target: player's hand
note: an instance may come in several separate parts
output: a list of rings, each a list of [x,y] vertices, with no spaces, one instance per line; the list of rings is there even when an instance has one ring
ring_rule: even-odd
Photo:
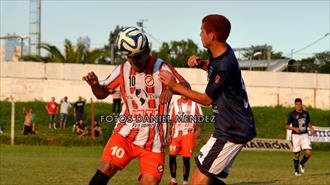
[[[99,85],[98,77],[96,76],[94,72],[92,72],[88,73],[85,77],[84,75],[83,79],[84,80],[92,87],[98,85]]]
[[[193,55],[191,56],[190,56],[187,63],[189,67],[196,67],[200,65],[201,59],[199,56]]]
[[[171,142],[171,135],[169,133],[166,139],[167,141],[167,143],[169,143]]]
[[[162,82],[163,83],[171,89],[177,84],[177,83],[173,75],[169,72],[165,70],[164,70],[160,72],[159,75],[160,78]]]
[[[161,104],[165,104],[169,102],[173,94],[173,92],[168,89],[167,89],[163,92],[162,92],[159,98],[159,100]]]
[[[314,128],[312,127],[311,126],[310,131],[311,136],[314,136],[315,132]]]
[[[298,133],[300,133],[301,132],[299,128],[293,128],[294,131]]]

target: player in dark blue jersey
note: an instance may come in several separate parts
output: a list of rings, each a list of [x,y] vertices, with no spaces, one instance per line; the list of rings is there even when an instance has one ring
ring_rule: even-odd
[[[253,117],[252,111],[249,105],[247,95],[238,62],[232,49],[226,42],[230,32],[231,26],[229,20],[221,15],[209,15],[203,18],[200,36],[204,47],[208,49],[209,53],[209,60],[202,60],[197,56],[191,56],[188,61],[189,67],[198,67],[207,71],[209,81],[206,88],[205,93],[200,93],[189,89],[177,83],[170,73],[162,72],[160,75],[161,80],[171,89],[175,92],[191,99],[196,102],[207,106],[212,105],[213,111],[216,118],[214,123],[215,129],[207,143],[201,148],[199,156],[195,157],[197,167],[192,174],[191,185],[198,184],[219,184],[226,184],[217,177],[226,178],[234,160],[243,147],[244,144],[253,139],[256,135],[255,125]]]
[[[292,130],[292,134],[291,139],[293,148],[294,158],[294,162],[295,176],[300,176],[302,175],[300,174],[305,172],[304,165],[311,156],[312,154],[312,149],[311,142],[308,135],[308,131],[307,128],[309,128],[312,136],[313,134],[314,136],[314,129],[310,120],[310,117],[308,112],[302,109],[302,101],[300,98],[296,98],[295,101],[295,110],[291,112],[288,116],[288,120],[286,126],[287,130]],[[300,158],[300,154],[301,150],[305,150],[305,154],[301,161],[299,162]],[[299,169],[300,167],[300,173],[299,171],[298,167]]]

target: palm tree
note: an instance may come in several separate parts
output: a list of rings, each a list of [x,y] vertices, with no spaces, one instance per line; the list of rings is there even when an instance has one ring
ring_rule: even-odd
[[[48,53],[46,57],[35,55],[24,56],[20,59],[27,61],[49,62],[62,63],[95,63],[96,60],[106,55],[106,53],[104,49],[97,49],[91,50],[85,47],[86,46],[82,43],[78,43],[76,47],[73,46],[71,41],[67,39],[65,39],[64,52],[62,55],[61,51],[55,46],[50,44],[44,43],[40,43],[40,48],[46,50]]]

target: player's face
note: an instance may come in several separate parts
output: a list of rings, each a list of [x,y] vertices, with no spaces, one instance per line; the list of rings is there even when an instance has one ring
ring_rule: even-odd
[[[204,48],[208,48],[210,46],[212,38],[211,39],[211,34],[206,32],[206,30],[204,28],[204,24],[202,24],[201,31],[200,35],[202,43]]]
[[[295,110],[297,111],[301,111],[302,109],[302,103],[300,102],[296,102],[295,105]]]
[[[131,65],[134,67],[135,71],[139,72],[139,73],[143,72],[146,68],[149,60],[149,53],[147,52],[143,52],[136,55],[132,56],[127,56],[127,58]]]

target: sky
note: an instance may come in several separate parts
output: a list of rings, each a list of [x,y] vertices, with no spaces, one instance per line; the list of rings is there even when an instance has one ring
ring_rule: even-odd
[[[275,52],[281,52],[288,57],[294,51],[293,58],[298,59],[309,57],[318,52],[330,51],[330,35],[313,45],[299,52],[295,52],[321,38],[330,32],[330,0],[314,1],[286,1],[282,0],[274,1],[212,1],[186,0],[176,1],[172,0],[166,1],[143,1],[133,0],[129,1],[91,0],[42,0],[41,21],[41,41],[63,48],[64,39],[69,38],[74,44],[79,36],[91,38],[91,47],[101,47],[107,44],[110,31],[114,30],[116,25],[129,26],[136,26],[136,21],[140,19],[147,19],[144,23],[146,31],[153,36],[150,39],[154,50],[159,48],[161,42],[174,40],[191,39],[201,48],[200,33],[201,19],[208,14],[221,14],[227,17],[233,26],[227,42],[234,48],[248,47],[252,45],[260,45],[267,44],[272,46]],[[0,36],[4,36],[8,33],[15,33],[19,35],[29,35],[29,0],[0,0]],[[3,39],[0,44],[4,44]]]

